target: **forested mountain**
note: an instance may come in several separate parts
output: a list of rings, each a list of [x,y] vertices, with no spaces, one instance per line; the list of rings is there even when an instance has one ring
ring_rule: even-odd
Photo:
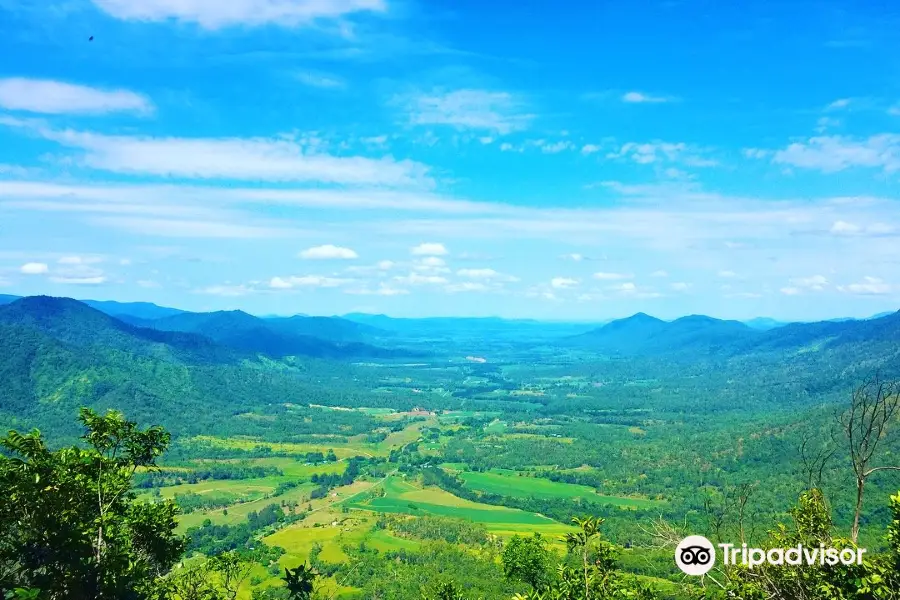
[[[796,352],[805,348],[834,349],[841,346],[856,345],[870,348],[883,344],[900,340],[900,311],[864,320],[845,320],[808,323],[793,323],[762,330],[737,321],[728,321],[697,315],[684,317],[668,322],[641,313],[615,321],[586,333],[564,340],[563,344],[603,353],[635,356],[680,355],[694,358],[712,354],[722,357],[732,357],[750,354]]]
[[[379,348],[332,344],[313,338],[305,348],[298,341],[294,347],[332,353],[327,361],[301,358],[272,369],[259,359],[255,348],[225,345],[198,333],[141,328],[123,322],[73,299],[39,296],[19,299],[0,307],[0,379],[3,383],[0,421],[3,425],[28,424],[56,434],[70,431],[71,411],[82,405],[98,408],[125,408],[144,419],[162,423],[176,432],[203,432],[212,429],[251,432],[269,431],[274,435],[289,427],[294,435],[312,431],[303,421],[310,415],[301,408],[313,403],[329,403],[340,394],[353,396],[350,390],[334,391],[329,382],[332,372],[347,372],[348,366],[335,358],[351,358],[357,349],[378,353]],[[300,407],[274,425],[235,417],[257,407],[272,413],[284,412],[285,403]],[[277,333],[260,341],[269,345]]]
[[[361,342],[361,338],[369,339],[377,329],[364,327],[343,319],[300,317],[277,319],[262,319],[241,311],[219,311],[210,313],[183,313],[147,322],[145,326],[163,331],[189,332],[203,335],[224,345],[248,352],[261,353],[276,357],[294,355],[312,356],[326,358],[371,357],[385,358],[410,356],[415,354],[399,348],[385,349]]]
[[[179,314],[185,312],[180,309],[160,306],[149,302],[124,302],[110,301],[82,300],[82,302],[93,308],[110,315],[122,319],[129,318],[144,320],[152,320]]]

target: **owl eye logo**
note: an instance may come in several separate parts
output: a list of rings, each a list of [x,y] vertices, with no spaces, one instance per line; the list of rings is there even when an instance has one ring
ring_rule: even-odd
[[[689,575],[698,576],[704,575],[713,568],[715,561],[715,552],[713,544],[703,536],[689,536],[680,542],[675,550],[675,561],[680,570]]]
[[[689,546],[681,549],[680,557],[682,562],[687,565],[705,565],[710,562],[712,553],[710,549],[702,546],[698,546]]]

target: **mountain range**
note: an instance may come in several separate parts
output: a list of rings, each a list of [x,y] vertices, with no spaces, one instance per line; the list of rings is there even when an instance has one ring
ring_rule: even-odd
[[[48,431],[71,431],[71,410],[79,405],[124,408],[137,418],[156,421],[160,414],[196,415],[188,422],[178,421],[179,432],[197,435],[226,419],[233,431],[263,435],[274,423],[239,418],[250,409],[278,412],[286,407],[345,402],[355,394],[358,403],[371,402],[370,390],[379,385],[378,374],[354,365],[361,360],[458,359],[474,352],[496,357],[519,356],[526,361],[542,360],[538,357],[576,352],[583,363],[602,365],[602,356],[634,358],[634,372],[671,372],[672,365],[708,364],[724,373],[802,373],[805,380],[827,379],[844,370],[885,366],[900,375],[900,311],[873,319],[790,324],[764,330],[741,323],[692,314],[669,322],[641,313],[600,326],[493,319],[396,319],[380,316],[258,318],[241,311],[194,313],[139,303],[92,303],[42,296],[19,298],[6,296],[0,310],[0,426],[30,427],[39,424]]]
[[[820,348],[833,348],[850,344],[867,346],[900,342],[900,311],[861,320],[846,319],[808,323],[792,323],[764,329],[736,321],[722,320],[700,315],[685,316],[671,321],[666,321],[641,313],[621,319],[564,340],[563,345],[611,355],[632,356],[686,356],[691,357],[713,355],[721,357],[768,352],[799,351]]]

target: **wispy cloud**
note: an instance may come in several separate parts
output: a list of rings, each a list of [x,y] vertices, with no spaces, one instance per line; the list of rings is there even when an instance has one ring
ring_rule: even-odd
[[[618,273],[610,272],[597,272],[593,274],[593,278],[598,280],[611,281],[631,279],[633,278],[633,274]]]
[[[834,101],[830,103],[826,106],[825,110],[838,110],[846,108],[850,106],[853,100],[852,98],[842,98]]]
[[[297,71],[294,76],[302,84],[312,87],[324,89],[342,89],[348,86],[346,82],[343,78],[331,74],[312,71]]]
[[[353,283],[353,279],[331,277],[318,275],[299,276],[273,277],[269,282],[269,287],[273,289],[277,289],[281,290],[308,287],[315,288],[334,288]]]
[[[143,95],[128,90],[114,89],[100,89],[60,81],[19,78],[0,79],[0,107],[13,111],[49,114],[102,114],[119,112],[146,113],[152,112],[154,107],[151,101]]]
[[[290,27],[306,25],[325,19],[335,19],[358,12],[383,12],[387,10],[386,2],[382,0],[232,0],[225,2],[202,0],[92,0],[97,7],[118,19],[138,21],[159,21],[172,20],[197,24],[203,28],[213,30],[231,26],[256,26],[272,24]]]
[[[673,101],[673,98],[663,96],[653,95],[637,91],[630,91],[622,95],[621,100],[626,103],[664,103]]]
[[[300,257],[306,259],[316,259],[320,260],[337,259],[345,260],[358,258],[358,254],[350,248],[337,246],[330,244],[308,248],[300,253]]]
[[[699,167],[706,167],[719,165],[716,160],[703,156],[703,150],[684,143],[671,143],[657,140],[645,143],[629,142],[621,145],[617,150],[607,153],[606,157],[610,159],[626,158],[640,164],[654,164],[662,162],[681,162],[687,165]]]
[[[838,287],[838,291],[856,295],[885,295],[892,292],[893,286],[887,283],[880,278],[869,276],[865,276],[862,281],[853,283],[843,286]]]
[[[410,253],[415,256],[443,256],[449,254],[447,248],[441,243],[429,242],[431,243],[423,243],[411,248]]]
[[[886,172],[900,171],[900,134],[883,133],[862,139],[840,136],[823,136],[813,137],[801,142],[793,142],[785,148],[775,152],[772,159],[774,163],[831,173],[856,167],[882,169]]]
[[[578,279],[563,277],[556,277],[550,280],[551,287],[555,289],[567,289],[575,287],[580,283]]]
[[[500,135],[527,128],[534,115],[524,112],[522,103],[510,93],[475,89],[464,89],[449,92],[436,91],[396,99],[404,105],[409,114],[410,123],[417,125],[444,125],[456,128],[487,131]]]
[[[425,165],[409,160],[396,160],[390,156],[378,159],[358,156],[336,156],[319,150],[317,139],[295,138],[201,138],[117,136],[71,130],[57,130],[27,122],[5,119],[0,123],[24,128],[60,145],[81,150],[83,154],[76,159],[85,167],[124,174],[197,179],[256,180],[330,183],[352,185],[429,186],[433,184]]]

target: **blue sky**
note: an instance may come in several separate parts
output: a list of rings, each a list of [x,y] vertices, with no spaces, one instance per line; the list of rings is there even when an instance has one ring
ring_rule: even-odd
[[[65,295],[82,298],[150,301],[196,310],[241,308],[259,314],[382,312],[397,316],[462,315],[581,319],[613,318],[641,311],[667,318],[698,312],[728,318],[810,319],[871,314],[900,308],[900,45],[900,11],[888,3],[820,2],[747,3],[738,10],[710,0],[555,3],[534,1],[296,0],[62,0],[40,4],[0,0],[0,56],[14,58],[0,62],[0,293]]]

